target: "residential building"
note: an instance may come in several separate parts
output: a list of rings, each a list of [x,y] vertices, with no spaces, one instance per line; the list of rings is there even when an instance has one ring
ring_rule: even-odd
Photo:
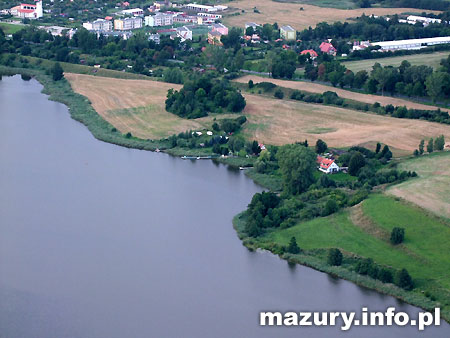
[[[42,0],[38,1],[36,1],[35,4],[25,4],[23,3],[10,9],[10,11],[11,15],[24,19],[37,19],[43,17],[43,7]]]
[[[336,55],[337,50],[336,49],[331,43],[327,42],[322,42],[319,48],[322,52],[331,55]]]
[[[96,21],[83,23],[83,27],[91,31],[110,31],[113,29],[113,25],[112,22],[104,19],[97,19]]]
[[[318,169],[323,172],[327,174],[333,173],[337,173],[340,171],[340,167],[336,164],[334,160],[322,157],[323,156],[317,156],[317,161]]]
[[[192,36],[192,32],[188,27],[184,26],[182,27],[178,27],[177,30],[177,37],[180,37],[182,41],[188,40],[192,40],[193,34]]]
[[[203,23],[203,17],[201,17],[193,15],[188,15],[183,13],[178,15],[173,18],[173,22],[176,23],[192,23],[202,25]]]
[[[301,52],[299,53],[302,55],[308,55],[309,53],[310,58],[314,60],[314,59],[318,57],[318,56],[317,52],[311,49],[307,49],[309,50],[304,50]]]
[[[208,42],[209,44],[222,46],[223,44],[221,41],[222,34],[220,32],[216,31],[210,31],[208,34]]]
[[[173,18],[174,18],[173,14],[159,13],[155,14],[157,15],[146,16],[145,19],[145,25],[148,26],[154,27],[159,26],[165,26],[172,25],[173,23]]]
[[[160,34],[156,33],[157,34],[150,34],[148,38],[149,41],[152,41],[156,43],[156,44],[160,44]]]
[[[260,27],[262,26],[258,24],[253,22],[247,22],[249,23],[245,23],[245,29],[250,28],[248,27],[252,27],[255,32],[259,27]]]
[[[129,17],[131,18],[118,19],[114,20],[114,29],[117,30],[130,30],[137,29],[142,27],[142,23],[143,21],[141,17]]]
[[[220,23],[216,23],[218,24],[212,24],[211,26],[213,31],[220,33],[222,35],[228,35],[228,28],[224,25]]]
[[[296,30],[290,26],[288,25],[284,26],[281,26],[280,29],[280,37],[285,40],[296,40]]]

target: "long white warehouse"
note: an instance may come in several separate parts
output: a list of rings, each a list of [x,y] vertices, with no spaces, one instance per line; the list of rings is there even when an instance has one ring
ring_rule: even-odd
[[[377,42],[371,43],[372,46],[380,46],[382,50],[415,50],[423,48],[434,45],[450,43],[450,35],[445,37],[426,38],[420,39],[414,39],[393,41],[389,41]]]

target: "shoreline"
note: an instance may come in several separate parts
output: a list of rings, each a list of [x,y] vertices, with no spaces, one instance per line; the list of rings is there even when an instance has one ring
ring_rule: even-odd
[[[48,99],[66,105],[71,118],[85,125],[91,133],[97,140],[133,149],[156,151],[157,149],[172,156],[193,155],[188,152],[182,152],[183,148],[174,148],[168,149],[168,144],[163,141],[145,140],[133,137],[127,138],[119,132],[112,132],[114,126],[102,118],[94,109],[87,98],[74,92],[66,79],[55,83],[43,70],[20,68],[15,68],[0,66],[0,74],[11,76],[19,74],[29,76],[37,80],[43,87],[42,93],[49,95]],[[345,280],[351,281],[357,285],[370,289],[382,294],[388,295],[425,310],[429,310],[439,305],[425,297],[415,292],[409,292],[390,284],[385,284],[341,267],[325,266],[318,256],[300,254],[296,255],[275,253],[273,248],[259,246],[252,238],[247,237],[239,230],[238,221],[243,212],[233,217],[233,226],[242,244],[250,250],[267,250],[292,264],[300,264]],[[450,312],[441,312],[441,318],[450,324]],[[246,173],[246,175],[257,184],[267,188],[260,182]],[[218,162],[237,168],[233,164],[222,161],[218,158]],[[196,156],[209,155],[209,154],[196,153]]]

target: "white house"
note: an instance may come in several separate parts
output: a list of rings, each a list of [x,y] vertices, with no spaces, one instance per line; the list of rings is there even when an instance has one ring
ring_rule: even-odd
[[[317,159],[318,169],[323,172],[327,174],[332,173],[336,173],[340,171],[340,167],[336,164],[334,160],[325,158],[321,156],[317,156]]]
[[[10,9],[10,11],[11,15],[24,19],[37,19],[42,17],[43,15],[43,9],[42,0],[38,0],[40,1],[35,1],[35,4],[27,4],[23,3]]]
[[[193,35],[191,30],[185,26],[181,27],[178,27],[176,31],[177,31],[177,37],[180,37],[182,42],[186,40],[192,40]]]

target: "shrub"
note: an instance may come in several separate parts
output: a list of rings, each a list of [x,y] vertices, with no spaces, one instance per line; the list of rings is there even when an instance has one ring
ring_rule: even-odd
[[[340,266],[342,263],[343,256],[340,250],[336,248],[333,248],[329,250],[327,261],[329,265],[336,266]]]
[[[396,245],[402,243],[404,239],[405,234],[405,230],[404,228],[394,227],[391,232],[390,241],[393,245]]]
[[[277,89],[274,94],[274,97],[279,99],[283,99],[284,97],[284,93],[281,89]]]

